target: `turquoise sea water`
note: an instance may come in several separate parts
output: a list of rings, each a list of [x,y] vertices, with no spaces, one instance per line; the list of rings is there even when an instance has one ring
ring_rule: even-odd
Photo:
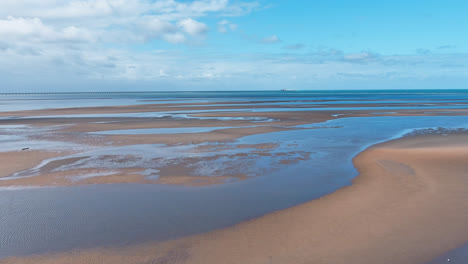
[[[124,92],[102,93],[70,93],[4,94],[0,93],[0,111],[7,111],[28,110],[50,108],[79,107],[145,104],[170,103],[213,102],[246,101],[271,101],[271,102],[283,100],[293,101],[298,100],[302,101],[307,100],[332,100],[341,101],[345,103],[349,101],[364,103],[369,100],[388,100],[420,102],[437,101],[467,100],[468,90],[454,90],[442,89],[440,90],[356,90],[334,91],[232,91],[206,92]]]

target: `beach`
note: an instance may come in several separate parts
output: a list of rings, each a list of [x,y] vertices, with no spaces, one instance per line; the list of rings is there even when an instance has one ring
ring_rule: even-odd
[[[0,0],[0,264],[308,264],[468,264],[468,44],[466,36],[468,1],[415,1],[155,0],[46,0]]]
[[[170,145],[185,144],[228,143],[246,136],[292,130],[304,129],[301,125],[320,123],[339,118],[384,116],[465,116],[464,102],[457,103],[457,108],[447,111],[446,107],[451,107],[456,103],[437,101],[431,105],[430,113],[420,102],[408,103],[388,103],[384,100],[380,103],[362,101],[363,104],[342,104],[335,102],[331,104],[325,100],[302,100],[298,105],[296,101],[281,101],[239,102],[227,102],[193,103],[189,104],[173,103],[94,107],[44,109],[0,112],[4,118],[0,121],[0,125],[13,128],[14,133],[28,131],[28,140],[38,140],[57,145],[68,144],[102,146],[125,146],[149,144],[161,144]],[[229,179],[245,179],[246,174],[236,173],[213,179],[200,175],[190,176],[190,169],[182,166],[164,171],[171,171],[157,180],[149,180],[140,174],[145,169],[137,166],[115,173],[98,167],[93,170],[69,170],[51,174],[54,169],[77,161],[75,156],[49,163],[49,169],[41,171],[39,176],[30,178],[6,177],[18,172],[30,169],[41,162],[54,158],[66,157],[81,152],[73,150],[73,146],[60,150],[45,147],[45,149],[31,147],[26,144],[23,148],[12,149],[13,151],[0,153],[3,157],[0,161],[0,166],[5,169],[0,172],[0,186],[44,186],[51,185],[55,186],[112,183],[144,183],[206,185],[217,184]],[[87,174],[99,174],[102,177],[88,177],[84,180],[73,180],[74,175]],[[396,108],[395,112],[377,111],[387,107]],[[294,162],[294,159],[283,159],[284,163]],[[154,132],[165,129],[170,129],[165,132]],[[263,155],[271,155],[262,150]],[[131,160],[131,155],[123,158]],[[199,147],[200,151],[208,147]],[[128,177],[122,177],[126,174],[132,175]]]
[[[423,98],[403,99],[377,93],[366,98],[321,100],[311,98],[245,99],[200,99],[189,101],[140,100],[131,105],[112,105],[114,99],[98,99],[92,103],[100,106],[62,108],[64,102],[56,99],[56,108],[48,108],[39,102],[35,110],[25,101],[16,108],[0,113],[0,263],[362,263],[428,263],[462,248],[468,240],[466,200],[468,141],[465,101],[451,96],[430,100]]]
[[[148,244],[122,248],[106,248],[34,257],[3,259],[1,263],[177,263],[425,263],[443,253],[461,245],[468,240],[468,213],[466,201],[468,194],[465,189],[468,184],[467,172],[468,138],[466,134],[442,136],[417,136],[394,140],[373,146],[356,156],[353,161],[359,173],[351,186],[342,188],[331,194],[295,207],[283,210],[228,228],[164,243]]]

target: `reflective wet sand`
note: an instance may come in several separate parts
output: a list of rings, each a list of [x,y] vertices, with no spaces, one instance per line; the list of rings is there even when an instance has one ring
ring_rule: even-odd
[[[280,210],[313,200],[350,185],[357,173],[351,159],[370,145],[406,135],[419,135],[418,138],[400,139],[408,147],[416,147],[425,135],[442,135],[437,141],[441,147],[451,147],[467,140],[463,136],[468,126],[464,101],[456,102],[453,98],[444,100],[388,101],[374,99],[366,103],[314,100],[299,102],[294,99],[270,101],[219,101],[181,103],[161,102],[119,107],[111,105],[100,107],[45,110],[8,111],[0,121],[0,192],[1,214],[0,222],[1,242],[0,257],[16,256],[75,250],[86,250],[105,247],[124,247],[129,256],[149,245],[148,250],[154,247],[154,242],[180,238],[224,228]],[[385,161],[380,166],[405,175],[412,171],[408,167]],[[178,253],[178,249],[170,249],[163,259]],[[135,245],[138,249],[129,249],[127,245]]]
[[[289,209],[283,210],[225,229],[162,243],[145,243],[138,245],[113,248],[94,249],[34,257],[4,259],[1,263],[114,263],[118,262],[133,263],[335,263],[424,263],[441,253],[463,243],[468,236],[467,193],[465,189],[468,179],[466,175],[468,150],[467,145],[467,133],[450,135],[420,136],[384,143],[366,150],[354,158],[354,163],[360,174],[351,185],[321,198]],[[452,142],[453,146],[445,146],[445,142]],[[459,145],[461,138],[465,143]],[[417,147],[411,143],[417,141]]]

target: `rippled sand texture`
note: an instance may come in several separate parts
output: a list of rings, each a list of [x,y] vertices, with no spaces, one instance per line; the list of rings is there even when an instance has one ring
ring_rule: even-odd
[[[468,193],[465,188],[468,184],[468,135],[461,133],[454,135],[413,136],[380,144],[366,150],[354,158],[354,163],[360,174],[353,180],[353,184],[321,198],[292,208],[276,212],[226,229],[163,243],[149,243],[134,247],[98,249],[33,257],[3,259],[0,263],[188,263],[406,263],[424,263],[444,252],[460,245],[468,239]]]

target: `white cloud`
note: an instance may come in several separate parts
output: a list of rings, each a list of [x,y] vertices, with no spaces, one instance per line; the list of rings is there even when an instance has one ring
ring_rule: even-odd
[[[68,26],[70,27],[65,27],[62,31],[63,36],[63,40],[72,41],[77,42],[75,41],[92,42],[96,40],[96,39],[93,33],[85,29],[80,28],[73,26]]]
[[[224,19],[218,22],[218,32],[223,33],[225,33],[229,31],[229,30],[234,31],[238,28],[238,25],[234,24],[229,21]]]
[[[369,52],[362,52],[358,53],[345,54],[342,58],[346,61],[355,62],[364,62],[373,59],[377,57],[377,55]]]
[[[208,28],[206,24],[197,21],[190,18],[188,18],[182,20],[178,22],[178,26],[182,28],[184,32],[185,32],[190,35],[195,36],[199,36],[205,34],[208,30]]]
[[[120,0],[67,0],[63,1],[45,0],[38,1],[34,0],[3,0],[0,6],[1,8],[0,15],[12,15],[32,17],[36,17],[44,19],[68,19],[82,17],[93,17],[108,16],[120,10],[131,10],[136,4],[140,5],[142,1],[136,1],[132,4],[131,2]]]
[[[160,19],[161,18],[153,17],[145,20],[136,25],[136,29],[128,35],[129,39],[138,39],[138,36],[143,36],[143,39],[147,40],[156,39],[160,39],[170,43],[177,44],[184,43],[188,41],[188,36],[196,37],[200,37],[204,35],[208,30],[208,26],[205,24],[197,21],[190,18],[184,19],[176,23]]]
[[[295,43],[297,44],[293,44],[284,46],[285,49],[292,50],[299,50],[305,48],[305,45],[301,43]]]
[[[21,38],[36,37],[49,38],[54,32],[52,29],[44,25],[41,20],[36,18],[30,19],[9,17],[4,20],[0,20],[0,35],[3,40],[10,38],[16,39]]]
[[[152,18],[146,22],[146,28],[152,33],[150,34],[162,35],[168,33],[173,33],[177,31],[178,30],[176,26],[171,23],[167,21],[164,21],[160,19],[156,18]]]
[[[281,41],[276,35],[271,35],[273,36],[269,36],[262,39],[262,43],[268,44],[272,44],[277,43]]]
[[[1,0],[0,5],[0,19],[6,20],[9,16],[31,20],[38,19],[42,25],[60,31],[67,27],[86,30],[94,35],[100,35],[103,42],[116,41],[120,44],[122,40],[142,42],[154,38],[168,41],[172,43],[179,43],[184,39],[185,43],[189,40],[188,36],[201,36],[208,31],[208,26],[200,21],[200,18],[210,15],[223,16],[227,15],[231,16],[245,14],[251,12],[258,3],[254,2],[245,3],[241,1],[230,2],[229,0],[201,0],[187,1],[165,0],[136,0],[132,1],[120,0],[40,0]],[[229,27],[234,30],[235,25]],[[182,38],[181,34],[187,35]]]
[[[58,19],[85,18],[119,16],[136,16],[144,14],[151,14],[166,20],[179,20],[190,17],[192,18],[205,16],[209,13],[219,13],[223,16],[237,16],[244,15],[251,12],[260,7],[260,3],[251,1],[247,2],[237,1],[231,3],[229,0],[204,0],[186,1],[164,0],[135,0],[131,1],[123,0],[63,0],[59,1],[55,0],[2,0],[0,3],[0,17],[5,17],[11,15],[23,17],[37,17],[43,19]]]
[[[116,84],[138,81],[138,86],[126,86],[141,88],[142,83],[166,87],[197,88],[222,87],[236,89],[243,87],[265,87],[273,89],[286,84],[295,76],[295,82],[305,85],[322,83],[331,83],[338,81],[378,79],[385,81],[412,79],[424,80],[431,77],[468,79],[467,54],[418,54],[410,56],[387,56],[370,52],[346,53],[338,50],[326,49],[310,52],[310,47],[302,52],[289,52],[285,54],[243,53],[219,56],[219,49],[214,52],[199,52],[194,48],[184,54],[185,48],[175,48],[164,51],[147,46],[140,48],[142,44],[156,40],[176,44],[191,44],[204,36],[208,29],[206,21],[219,20],[213,27],[222,33],[237,30],[237,25],[224,18],[248,13],[259,8],[259,3],[221,0],[197,0],[193,1],[155,0],[0,0],[0,77],[3,89],[8,84],[35,87],[42,83],[40,88],[46,87],[45,82],[61,83],[59,87],[76,82],[77,87],[87,81],[93,85],[101,81]],[[255,43],[278,43],[282,40],[276,35],[263,38],[252,34],[245,40]],[[296,44],[284,48],[299,50],[304,45]]]
[[[226,25],[230,24],[229,23],[229,21],[225,20],[221,20],[223,21],[218,22],[218,31],[221,33],[226,33],[227,31]]]
[[[159,77],[163,78],[164,77],[168,77],[169,75],[162,69],[160,69],[159,72]]]
[[[172,34],[167,34],[163,35],[162,39],[163,39],[168,42],[174,44],[178,44],[186,42],[187,39],[186,38],[184,34],[178,33],[174,33]]]
[[[54,7],[46,10],[40,15],[44,17],[51,18],[64,18],[87,17],[93,17],[106,16],[111,15],[114,11],[114,4],[120,4],[120,8],[122,3],[117,1],[99,0],[95,0],[93,1],[72,1],[65,5],[61,6]]]
[[[34,42],[38,43],[43,42],[91,42],[95,40],[95,38],[91,32],[85,29],[73,26],[69,26],[59,29],[55,29],[54,27],[46,25],[38,18],[16,18],[11,16],[6,19],[0,21],[0,42],[6,42],[13,46],[18,44]]]
[[[245,87],[254,87],[258,89],[279,89],[285,85],[291,85],[291,76],[295,76],[294,82],[298,89],[314,88],[352,88],[357,83],[379,87],[393,88],[390,85],[409,85],[431,84],[433,79],[447,80],[456,79],[468,81],[465,63],[468,59],[468,54],[440,55],[385,56],[380,55],[366,63],[345,61],[343,52],[336,51],[294,54],[234,54],[221,57],[207,55],[197,56],[180,51],[135,52],[116,49],[93,49],[64,51],[59,49],[47,49],[39,56],[25,56],[7,50],[1,52],[0,77],[4,83],[12,82],[19,87],[37,87],[36,84],[48,81],[64,81],[54,86],[90,83],[95,87],[101,82],[112,83],[107,89],[102,85],[102,89],[116,90],[123,89],[128,90],[134,87],[144,91],[146,83],[149,90],[158,87],[165,89],[213,89],[221,87],[225,89],[241,89]],[[451,65],[447,66],[448,61]]]
[[[229,24],[229,28],[233,31],[235,31],[238,27],[238,25],[234,24],[230,23],[232,24]]]
[[[255,1],[256,2],[239,2],[236,4],[232,4],[226,7],[223,13],[224,16],[233,17],[238,16],[242,16],[244,15],[260,9],[261,7],[260,3]]]

